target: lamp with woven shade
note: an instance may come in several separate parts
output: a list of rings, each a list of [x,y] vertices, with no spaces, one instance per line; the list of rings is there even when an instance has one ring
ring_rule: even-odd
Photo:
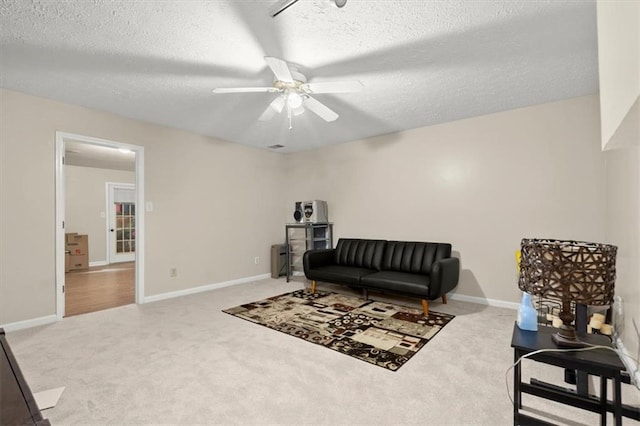
[[[610,305],[613,301],[616,272],[615,268],[617,247],[612,245],[578,241],[565,241],[549,239],[522,239],[521,244],[521,252],[519,286],[521,290],[533,295],[561,301],[562,309],[559,316],[563,323],[558,332],[551,337],[559,347],[582,347],[587,346],[577,338],[575,329],[572,324],[574,320],[574,315],[571,309],[572,302],[588,305]]]

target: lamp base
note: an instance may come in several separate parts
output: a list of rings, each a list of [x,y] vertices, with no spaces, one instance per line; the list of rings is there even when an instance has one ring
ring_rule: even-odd
[[[589,346],[588,344],[583,342],[579,340],[574,329],[570,327],[563,325],[558,332],[552,335],[552,340],[558,347],[565,348],[583,348]]]

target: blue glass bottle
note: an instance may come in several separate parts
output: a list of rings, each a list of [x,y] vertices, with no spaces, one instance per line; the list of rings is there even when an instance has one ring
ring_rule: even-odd
[[[537,331],[538,327],[537,318],[537,312],[534,308],[530,293],[523,292],[521,304],[518,309],[517,322],[518,327],[523,330],[533,331]]]

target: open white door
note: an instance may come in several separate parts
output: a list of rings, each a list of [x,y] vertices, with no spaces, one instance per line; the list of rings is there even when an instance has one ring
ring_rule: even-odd
[[[136,216],[136,194],[135,185],[131,184],[117,183],[107,183],[107,191],[108,197],[107,204],[108,220],[107,239],[108,245],[109,263],[126,262],[135,261],[136,245],[136,224],[135,220]]]

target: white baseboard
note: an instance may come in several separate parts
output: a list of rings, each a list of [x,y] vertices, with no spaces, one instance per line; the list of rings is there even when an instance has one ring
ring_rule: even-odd
[[[49,324],[57,322],[57,316],[55,314],[47,316],[5,324],[0,326],[0,328],[3,328],[6,332],[10,332],[33,327],[43,325]]]
[[[258,275],[217,283],[200,286],[182,290],[145,297],[142,303],[148,303],[188,295],[199,293],[216,289],[264,279],[271,277],[270,273]]]
[[[108,265],[109,264],[108,262],[103,260],[104,261],[97,261],[89,262],[89,267],[102,266]]]
[[[459,294],[454,293],[447,295],[449,299],[491,306],[494,307],[507,308],[517,310],[519,306],[519,303],[503,301],[502,300],[490,299],[482,297],[478,297]]]

